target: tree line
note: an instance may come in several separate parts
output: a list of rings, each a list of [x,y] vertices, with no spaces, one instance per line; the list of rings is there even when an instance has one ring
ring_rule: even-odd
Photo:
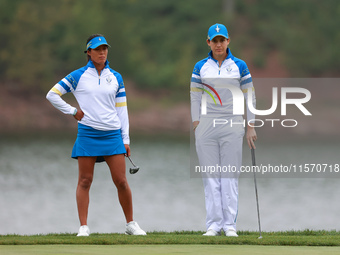
[[[177,90],[186,89],[190,80],[193,65],[202,58],[206,57],[209,50],[205,41],[209,26],[217,22],[226,24],[232,39],[232,50],[234,54],[254,63],[257,67],[265,67],[267,53],[273,50],[279,51],[283,58],[283,63],[293,77],[321,77],[339,75],[338,60],[340,56],[340,50],[337,44],[340,40],[340,33],[338,29],[340,21],[340,1],[334,0],[319,1],[315,0],[286,0],[282,1],[270,0],[106,0],[88,0],[0,0],[0,69],[1,85],[17,87],[24,90],[45,92],[58,81],[72,71],[86,64],[86,57],[84,53],[86,40],[93,33],[103,33],[111,46],[109,53],[110,66],[122,74],[124,79],[132,81],[141,89],[160,89]],[[257,53],[249,60],[244,52],[248,47]]]

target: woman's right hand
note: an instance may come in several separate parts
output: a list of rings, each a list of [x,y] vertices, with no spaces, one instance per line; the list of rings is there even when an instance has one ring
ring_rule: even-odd
[[[77,110],[76,114],[73,116],[76,120],[80,121],[84,116],[84,114],[82,110],[80,109],[81,110]]]
[[[193,124],[193,130],[195,131],[199,123],[199,121],[194,121]]]

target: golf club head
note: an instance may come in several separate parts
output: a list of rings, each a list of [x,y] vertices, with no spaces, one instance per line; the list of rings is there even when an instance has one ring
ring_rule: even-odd
[[[138,172],[140,168],[137,166],[133,167],[132,166],[129,170],[130,174],[134,174]]]

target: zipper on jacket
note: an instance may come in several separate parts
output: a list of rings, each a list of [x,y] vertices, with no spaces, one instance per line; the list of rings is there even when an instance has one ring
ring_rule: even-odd
[[[101,73],[100,75],[97,69],[98,78],[99,80],[98,81],[98,85],[100,85]],[[102,71],[101,70],[101,72],[102,72]]]
[[[226,58],[225,60],[224,59],[220,65],[218,61],[218,70],[219,70],[218,74],[220,75],[221,67],[223,65],[224,61],[226,61]]]
[[[218,65],[218,75],[220,75],[221,67],[224,61],[223,60],[221,64],[220,65],[219,61],[216,60],[216,64]]]

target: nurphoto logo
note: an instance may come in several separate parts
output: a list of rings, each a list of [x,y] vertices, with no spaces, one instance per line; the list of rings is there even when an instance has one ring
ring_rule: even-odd
[[[303,104],[309,102],[311,98],[311,94],[310,91],[304,88],[294,87],[281,87],[281,116],[287,116],[287,105],[294,105],[306,116],[310,116],[312,115]],[[258,110],[253,106],[252,90],[248,89],[247,94],[247,104],[251,113],[261,116],[267,116],[275,112],[278,107],[278,88],[273,86],[272,93],[272,104],[270,108],[266,110]],[[244,108],[244,94],[240,88],[229,84],[225,84],[219,88],[227,89],[232,93],[233,111],[233,115],[244,115],[245,111]],[[299,123],[294,119],[250,119],[247,124],[254,127],[262,127],[266,121],[271,124],[273,128],[276,122],[280,122],[283,127],[295,127]],[[201,114],[206,116],[207,112],[207,93],[212,98],[216,106],[217,104],[215,98],[207,89],[201,88],[206,94],[202,94],[201,109]],[[246,126],[245,120],[242,122],[234,122],[223,119],[214,119],[214,123],[213,126],[230,124],[231,125],[242,125]],[[203,84],[215,94],[219,101],[222,107],[222,102],[220,97],[216,90],[211,85]],[[302,94],[303,98],[289,98],[288,93]]]

